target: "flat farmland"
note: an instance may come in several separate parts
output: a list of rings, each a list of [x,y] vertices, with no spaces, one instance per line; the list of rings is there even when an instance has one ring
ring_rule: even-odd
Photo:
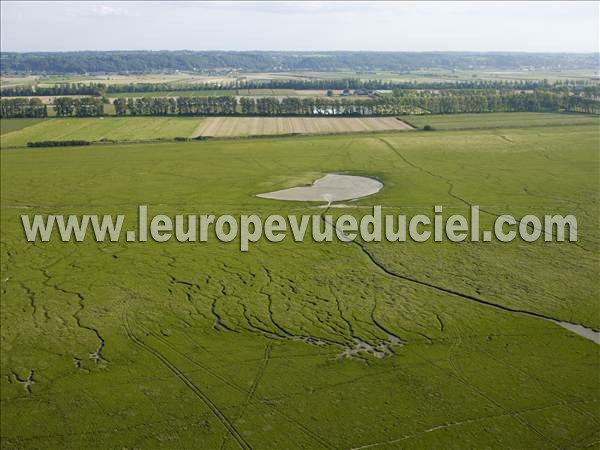
[[[600,346],[541,317],[549,317],[600,329],[598,312],[600,223],[598,211],[599,137],[596,125],[509,129],[499,134],[485,130],[390,133],[152,143],[65,148],[3,149],[0,153],[1,304],[0,349],[0,440],[2,449],[340,449],[597,449],[600,414]],[[335,219],[348,213],[359,220],[380,204],[386,215],[423,214],[434,221],[433,204],[443,205],[445,218],[454,213],[468,216],[470,203],[481,207],[481,230],[489,230],[498,214],[577,214],[579,242],[364,242],[364,248],[341,242],[294,241],[291,235],[279,244],[261,239],[242,255],[238,242],[219,243],[211,232],[207,242],[129,242],[121,235],[119,242],[73,241],[26,242],[20,215],[124,214],[123,231],[136,228],[138,205],[148,205],[149,215],[228,214],[285,215],[319,214],[315,204],[259,198],[255,194],[308,185],[330,172],[376,177],[385,187],[376,194],[327,212]],[[368,345],[385,354],[359,350]],[[534,312],[539,317],[510,311]]]
[[[428,115],[422,115],[406,116],[406,121],[415,127],[422,128],[427,124],[438,130],[463,130],[491,128],[504,128],[579,125],[587,125],[600,124],[600,120],[597,116],[581,114],[551,113],[523,112],[525,113],[490,113],[468,114]]]
[[[146,98],[163,97],[195,97],[218,96],[235,95],[238,90],[226,89],[221,90],[184,90],[162,91],[140,92],[125,92],[111,93],[109,97],[111,101],[117,98],[137,98],[142,97]]]
[[[210,137],[224,137],[293,134],[333,134],[338,133],[407,130],[413,129],[411,126],[393,117],[340,118],[291,117],[213,117],[203,121],[194,132],[193,137],[205,136]]]
[[[42,122],[47,119],[41,118],[19,118],[17,119],[6,119],[0,120],[0,135],[2,135],[28,127]]]
[[[177,137],[188,137],[203,119],[196,117],[106,117],[104,118],[53,118],[45,120],[41,119],[8,119],[2,120],[2,128],[9,131],[2,133],[2,147],[9,147],[25,146],[28,142],[43,141],[72,140],[102,141],[100,140],[129,141],[167,139],[173,139]]]

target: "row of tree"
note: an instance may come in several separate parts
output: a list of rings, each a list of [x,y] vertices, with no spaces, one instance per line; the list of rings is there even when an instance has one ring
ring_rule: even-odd
[[[591,114],[600,114],[600,101],[594,99],[588,98],[581,96],[569,96],[566,103],[565,108],[566,111],[575,112],[579,112]]]
[[[476,80],[449,82],[429,82],[377,80],[366,80],[358,78],[336,79],[287,79],[265,80],[247,80],[242,77],[232,81],[217,83],[135,83],[106,86],[105,93],[112,93],[178,91],[236,90],[242,95],[244,90],[253,89],[261,89],[334,90],[354,89],[373,90],[416,89],[487,89],[510,90],[530,90],[543,88],[548,89],[554,85],[545,80],[510,81],[496,80]]]
[[[14,98],[10,99],[2,99],[0,102],[0,118],[40,118],[47,117],[48,114],[47,107],[40,99],[36,98],[29,99],[23,98]]]
[[[133,93],[179,91],[204,91],[235,90],[238,95],[247,94],[246,90],[259,89],[331,90],[391,90],[398,94],[407,90],[483,90],[516,91],[548,90],[566,92],[584,92],[591,96],[600,96],[600,85],[584,80],[573,82],[565,81],[550,83],[546,80],[509,81],[497,80],[476,80],[449,82],[403,82],[384,80],[363,80],[356,78],[348,79],[325,79],[303,80],[296,79],[280,80],[251,80],[239,79],[230,82],[216,83],[139,83],[106,85],[99,83],[94,84],[74,83],[57,84],[52,86],[33,85],[2,88],[1,95],[5,97],[24,96],[58,96],[62,95],[103,96],[120,93]]]
[[[401,71],[428,70],[432,69],[463,70],[477,69],[490,70],[518,70],[523,68],[540,69],[597,69],[598,57],[596,52],[583,54],[553,53],[471,52],[397,52],[365,51],[309,51],[305,52],[261,51],[180,51],[85,51],[63,52],[32,52],[26,53],[2,52],[2,73],[120,73],[135,72],[142,73],[168,71],[194,71],[203,73],[210,71],[282,72],[295,71]]]
[[[96,117],[104,115],[104,105],[101,99],[94,97],[73,98],[71,97],[60,97],[55,99],[53,105],[57,117]]]
[[[309,80],[297,79],[262,80],[251,80],[239,79],[230,82],[214,83],[173,84],[169,83],[136,83],[105,86],[104,94],[119,93],[181,91],[204,91],[235,90],[238,95],[247,94],[246,90],[259,89],[330,90],[365,90],[369,91],[382,90],[400,91],[407,90],[494,90],[507,91],[555,90],[564,92],[573,91],[585,91],[591,94],[600,95],[600,85],[592,83],[588,80],[567,80],[551,83],[546,80],[474,80],[450,82],[446,81],[430,82],[375,80],[365,80],[356,78],[346,79],[313,79]]]
[[[237,113],[237,99],[233,96],[208,96],[206,97],[157,97],[121,98],[115,99],[113,102],[116,114],[121,116],[127,114],[135,116],[140,115],[167,115],[171,114],[184,115],[232,115]]]
[[[57,97],[52,104],[56,116],[61,117],[96,117],[104,115],[104,105],[101,99],[96,97],[84,97],[80,98],[66,97]],[[48,107],[38,98],[2,98],[0,102],[0,117],[5,118],[39,118],[48,117]]]
[[[242,97],[239,102],[234,96],[181,97],[148,97],[115,99],[113,104],[117,116],[216,115],[277,116],[282,115],[322,116],[333,115],[356,116],[378,116],[429,113],[436,114],[502,112],[514,112],[567,111],[600,114],[600,101],[576,95],[568,95],[549,92],[517,93],[488,92],[488,93],[424,95],[420,93],[414,95],[377,97],[361,99],[349,98],[311,98],[289,97],[284,98],[270,97]],[[69,97],[60,97],[55,99],[53,106],[57,117],[95,117],[104,115],[102,99],[94,97],[75,98]],[[13,98],[1,100],[1,117],[48,117],[47,107],[38,99]]]
[[[389,96],[360,99],[350,98],[311,98],[289,97],[284,98],[270,97],[242,97],[239,101],[233,96],[210,97],[144,98],[115,99],[114,104],[117,115],[252,115],[261,116],[297,115],[316,116],[329,115],[370,116],[428,113],[439,114],[496,112],[533,112],[566,110],[600,114],[600,101],[588,99],[583,97],[547,92],[517,93],[488,92],[484,94],[471,94],[415,95],[399,97]]]
[[[87,84],[83,83],[62,83],[50,85],[25,85],[6,87],[1,90],[1,95],[4,97],[31,96],[58,96],[71,95],[94,96],[102,95],[106,89],[106,85],[98,83]]]

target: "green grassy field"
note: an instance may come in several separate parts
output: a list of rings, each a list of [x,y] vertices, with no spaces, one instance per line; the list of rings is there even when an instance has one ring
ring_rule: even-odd
[[[2,134],[2,146],[25,146],[27,142],[51,140],[81,140],[98,141],[104,139],[121,141],[167,139],[190,136],[199,124],[203,118],[192,117],[105,117],[103,118],[54,118],[39,122],[21,122],[25,119],[16,119],[18,121],[14,126],[10,124],[14,119],[6,119],[2,120],[9,131]],[[14,127],[14,132],[10,130]]]
[[[315,79],[336,79],[359,78],[365,80],[385,80],[401,82],[448,82],[490,80],[515,81],[546,80],[550,82],[579,79],[589,81],[597,81],[597,74],[594,70],[586,69],[551,70],[499,70],[495,71],[473,70],[460,70],[432,68],[420,70],[410,70],[405,72],[383,71],[370,72],[350,71],[313,72],[300,72],[303,77]],[[295,73],[290,73],[290,77],[299,75]],[[268,74],[264,74],[264,78],[269,78]]]
[[[199,117],[105,117],[104,119],[92,118],[52,118],[52,120],[34,119],[2,119],[2,143],[4,147],[24,146],[29,142],[39,141],[80,139],[91,141],[98,141],[104,139],[119,141],[136,141],[190,137],[203,119]],[[504,129],[514,128],[600,124],[600,118],[586,115],[547,113],[490,113],[488,114],[426,115],[403,116],[399,118],[417,128],[421,128],[426,125],[431,125],[437,130]]]
[[[500,305],[599,328],[599,137],[596,125],[535,128],[128,145],[62,149],[5,149],[0,153],[2,225],[1,430],[2,448],[381,448],[585,448],[597,445],[600,420],[600,346],[546,320],[499,309],[394,276],[390,272]],[[365,243],[372,260],[354,244],[301,242],[255,243],[248,253],[239,253],[239,242],[175,243],[95,243],[25,242],[20,222],[20,214],[126,214],[125,231],[135,223],[137,205],[147,204],[150,214],[319,214],[314,204],[258,199],[254,194],[307,183],[330,171],[377,176],[386,186],[378,195],[355,202],[356,206],[383,205],[384,213],[433,215],[433,205],[442,204],[447,213],[467,213],[469,202],[496,214],[577,214],[580,240],[574,243]],[[382,359],[363,352],[350,359],[339,356],[362,341],[390,352]],[[366,215],[368,209],[331,209],[330,214]],[[36,130],[46,140],[51,120],[22,130]],[[482,228],[490,225],[493,215],[482,214]],[[123,134],[140,136],[124,125]]]
[[[110,98],[126,98],[149,97],[183,97],[214,96],[236,95],[245,96],[295,96],[302,95],[302,91],[298,91],[293,89],[223,89],[219,90],[193,90],[142,92],[132,92],[110,93],[106,95]],[[325,96],[327,91],[323,90],[321,96]]]
[[[184,91],[166,91],[144,92],[134,92],[112,93],[106,94],[110,98],[126,98],[149,97],[185,97],[210,96],[237,95],[237,90],[204,90],[192,91],[186,90]]]
[[[222,83],[233,82],[242,77],[249,79],[273,80],[290,79],[338,79],[359,78],[365,80],[385,80],[403,82],[446,82],[484,80],[520,81],[537,80],[547,80],[551,82],[569,80],[581,80],[598,82],[598,74],[592,69],[539,70],[498,70],[494,71],[470,70],[433,69],[398,72],[388,71],[364,72],[348,70],[344,71],[313,72],[307,71],[282,73],[256,72],[238,72],[231,74],[209,75],[194,73],[155,74],[105,75],[92,76],[84,75],[63,76],[49,75],[12,76],[4,75],[0,80],[1,86],[5,87],[23,85],[38,84],[42,86],[50,86],[63,83],[93,83],[116,84],[147,83],[183,83],[206,82]]]
[[[0,135],[3,135],[12,132],[24,129],[25,128],[42,122],[47,119],[22,118],[24,119],[4,119],[0,120]]]
[[[600,125],[600,117],[588,115],[580,114],[536,113],[486,113],[482,114],[431,115],[402,116],[407,122],[416,127],[421,128],[428,124],[439,130],[451,130],[462,129],[466,130],[487,128],[520,127],[554,126],[592,124]]]

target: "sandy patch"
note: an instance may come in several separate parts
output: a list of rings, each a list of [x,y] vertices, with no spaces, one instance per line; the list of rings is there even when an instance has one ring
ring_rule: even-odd
[[[362,132],[408,130],[413,128],[395,117],[210,117],[203,120],[191,137],[205,136],[224,137],[289,134],[313,134]]]
[[[600,344],[600,332],[580,325],[561,321],[552,320],[550,321],[566,329],[579,335],[596,343],[596,344]]]
[[[272,199],[292,201],[324,201],[329,202],[349,200],[360,198],[375,194],[383,188],[383,184],[377,180],[367,177],[346,175],[328,174],[317,180],[310,186],[304,186],[291,188],[257,195],[257,197]]]

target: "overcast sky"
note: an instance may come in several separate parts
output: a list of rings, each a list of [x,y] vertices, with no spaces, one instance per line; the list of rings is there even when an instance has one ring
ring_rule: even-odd
[[[399,2],[143,2],[42,2],[1,0],[1,51],[45,51],[138,49],[143,50],[180,49],[203,50],[356,50],[421,51],[444,50],[556,52],[599,52],[599,2],[594,2],[488,2],[427,2],[423,3]]]

